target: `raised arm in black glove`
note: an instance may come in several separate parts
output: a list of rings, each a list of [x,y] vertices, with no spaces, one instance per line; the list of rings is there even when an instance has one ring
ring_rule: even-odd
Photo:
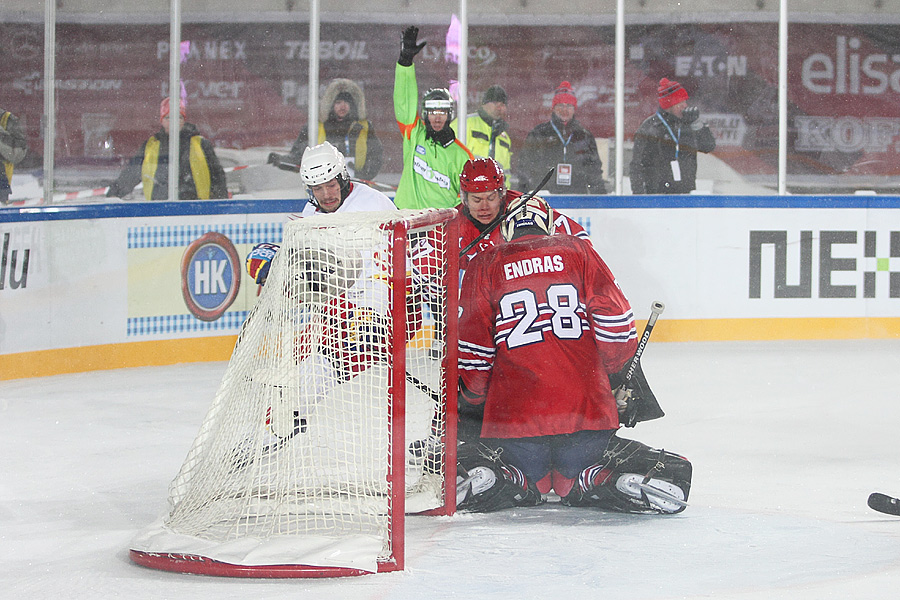
[[[426,42],[417,43],[417,38],[419,30],[418,27],[410,26],[403,31],[400,56],[397,62],[403,66],[411,66],[413,59],[422,49],[426,44]]]

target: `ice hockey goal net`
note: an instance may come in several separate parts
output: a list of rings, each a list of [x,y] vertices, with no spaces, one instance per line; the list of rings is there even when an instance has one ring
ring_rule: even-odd
[[[402,569],[404,561],[404,513],[452,514],[455,504],[455,469],[456,363],[455,336],[458,276],[458,239],[453,221],[454,209],[322,215],[290,221],[261,294],[244,323],[219,390],[179,473],[170,485],[167,514],[133,539],[130,555],[135,563],[160,569],[201,574],[255,577],[341,576]]]

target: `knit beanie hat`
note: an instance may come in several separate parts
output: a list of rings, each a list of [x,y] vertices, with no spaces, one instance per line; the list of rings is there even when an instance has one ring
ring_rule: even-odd
[[[482,104],[485,104],[489,102],[499,102],[507,105],[507,94],[504,89],[504,88],[499,85],[493,85],[485,92],[482,98]]]
[[[681,102],[688,100],[689,96],[685,89],[676,81],[671,81],[666,78],[662,78],[659,83],[658,90],[658,101],[661,108],[665,110]]]
[[[170,114],[170,100],[168,96],[162,100],[160,107],[160,121]],[[185,103],[182,98],[179,102],[179,112],[182,117],[186,118],[186,108]]]
[[[554,107],[558,104],[569,104],[577,108],[577,100],[575,96],[574,91],[571,85],[568,81],[563,81],[555,91],[555,94],[552,101],[552,107]]]
[[[348,103],[350,106],[355,108],[356,102],[353,96],[350,92],[346,91],[341,91],[336,95],[333,103],[342,100]]]

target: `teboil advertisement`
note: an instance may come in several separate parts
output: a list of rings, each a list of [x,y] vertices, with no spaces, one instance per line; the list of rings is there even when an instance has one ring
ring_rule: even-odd
[[[796,174],[892,175],[900,166],[900,25],[791,24],[789,31],[789,173]],[[744,174],[777,172],[777,23],[632,25],[626,28],[625,130],[629,140],[641,121],[656,110],[656,88],[661,77],[682,82],[718,138],[718,155]],[[180,52],[188,119],[219,147],[289,146],[306,128],[309,45],[307,28],[294,23],[210,24],[184,24]],[[57,26],[57,161],[120,161],[133,155],[158,126],[159,102],[168,92],[169,37],[167,24],[76,24]],[[610,26],[471,26],[468,53],[468,107],[474,111],[488,86],[500,83],[508,92],[510,130],[515,150],[534,126],[548,118],[554,88],[567,79],[578,97],[577,119],[597,137],[614,137],[614,28]],[[367,114],[385,145],[384,173],[401,171],[401,145],[392,107],[393,70],[398,56],[403,24],[323,24],[320,33],[320,94],[332,78],[352,78],[365,90]],[[43,105],[42,24],[0,24],[0,43],[5,50],[0,72],[4,85],[3,107],[23,118],[35,166],[41,153],[40,118]],[[420,39],[429,42],[415,61],[421,92],[432,87],[453,87],[459,53],[446,26],[420,26]]]

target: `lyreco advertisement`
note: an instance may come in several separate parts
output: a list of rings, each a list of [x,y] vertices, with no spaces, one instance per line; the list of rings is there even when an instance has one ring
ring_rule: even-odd
[[[549,200],[584,226],[633,305],[637,319],[646,319],[651,302],[660,301],[667,306],[655,336],[660,340],[704,340],[839,337],[886,337],[900,334],[900,198],[729,198],[692,197],[670,198],[657,197],[588,199],[602,208],[582,208],[586,200],[560,196]],[[0,367],[13,356],[63,349],[113,347],[115,354],[136,343],[152,343],[140,352],[153,353],[160,342],[235,336],[257,296],[258,286],[247,277],[243,261],[250,248],[261,241],[280,242],[290,206],[287,201],[244,201],[240,215],[229,202],[136,204],[118,209],[121,214],[90,207],[75,209],[70,220],[51,210],[0,211]],[[206,206],[210,214],[197,215],[179,205]],[[227,359],[227,355],[210,358],[200,351],[194,360]],[[167,210],[176,214],[131,214]]]

